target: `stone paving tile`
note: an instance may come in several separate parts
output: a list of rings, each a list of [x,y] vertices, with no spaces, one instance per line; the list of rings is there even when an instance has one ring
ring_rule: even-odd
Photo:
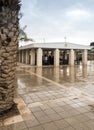
[[[51,114],[47,116],[53,121],[61,119],[61,116],[59,114],[55,113],[56,114]]]
[[[34,119],[35,118],[33,114],[29,113],[25,113],[21,115],[24,121],[27,120]]]
[[[64,107],[62,106],[66,105],[66,103],[62,101],[62,98],[60,102],[57,102],[57,105],[61,107]]]
[[[85,113],[90,111],[85,107],[80,107],[76,108],[77,112],[78,110],[79,112],[84,114]]]
[[[58,114],[63,118],[73,117],[72,116],[72,114],[67,112],[68,111],[65,111]]]
[[[75,103],[71,103],[73,104],[69,104],[74,108],[78,108],[79,110],[79,105]]]
[[[71,109],[67,111],[69,115],[74,116],[78,115],[79,114],[81,113],[75,109]]]
[[[0,128],[0,130],[12,130],[12,128],[10,124],[9,126],[5,126]],[[14,128],[14,130],[15,130],[15,129]]]
[[[58,127],[54,124],[56,123],[51,122],[49,123],[44,124],[41,126],[45,129],[43,130],[58,130]]]
[[[27,130],[44,130],[42,126],[34,126],[36,127],[32,127]],[[50,129],[49,128],[49,130],[50,130]]]
[[[59,128],[57,129],[61,129],[62,127],[62,129],[68,127],[69,126],[69,122],[68,124],[64,119],[60,119],[62,120],[54,121],[55,125]]]
[[[42,124],[47,123],[53,121],[47,116],[43,116],[45,117],[39,117],[37,118],[41,125]]]
[[[26,129],[22,129],[25,130],[29,130],[27,127]]]
[[[55,114],[56,112],[51,108],[48,109],[44,111],[46,114],[46,115]]]
[[[74,108],[69,105],[65,105],[61,108],[63,108],[63,110],[67,111],[72,109]]]
[[[49,104],[49,107],[54,108],[54,107],[58,107],[58,104],[53,101]]]
[[[71,126],[76,130],[92,130],[90,128],[83,123],[76,123],[73,125]]]
[[[36,118],[41,117],[47,116],[46,115],[44,111],[38,111],[40,112],[36,112],[32,113],[34,114]]]
[[[73,127],[70,126],[65,128],[62,129],[62,128],[58,130],[75,130]]]
[[[58,107],[53,107],[53,110],[58,113],[63,112],[64,112],[63,106],[56,106]]]
[[[63,119],[71,125],[76,125],[74,124],[79,123],[81,122],[74,117],[70,117],[70,118]]]
[[[94,112],[89,112],[85,113],[86,116],[91,119],[94,119]]]
[[[32,113],[33,112],[40,112],[42,110],[39,106],[37,107],[33,107],[33,108],[29,106],[28,106]],[[32,105],[31,103],[30,105]]]
[[[25,123],[28,128],[39,125],[40,124],[37,119],[33,119],[35,120],[29,120],[25,121]]]
[[[26,124],[23,122],[18,122],[20,123],[12,124],[11,126],[12,130],[22,130],[27,128]]]
[[[48,78],[52,80],[45,80],[34,75],[32,75],[26,72],[21,71],[22,75],[21,76],[19,72],[18,75],[17,75],[19,79],[21,78],[23,82],[22,81],[23,86],[18,84],[18,99],[15,100],[21,104],[22,105],[18,105],[18,107],[20,111],[20,117],[18,121],[16,120],[13,124],[12,122],[12,118],[9,124],[9,120],[6,120],[7,126],[2,127],[2,121],[0,125],[0,130],[17,130],[15,129],[22,130],[94,130],[94,111],[93,107],[94,101],[94,70],[93,68],[92,76],[88,75],[85,79],[82,75],[78,76],[76,82],[74,83],[69,82],[69,76],[68,78],[67,76],[68,80],[64,81],[60,79],[60,83],[56,83],[54,76],[50,74],[49,73]],[[43,74],[43,75],[45,79],[47,78],[45,74]],[[34,67],[31,71],[35,72]]]
[[[46,104],[42,106],[39,107],[43,110],[48,110],[50,107]]]
[[[80,115],[76,115],[75,118],[81,122],[85,122],[90,120],[90,118],[84,114],[78,114]]]
[[[90,130],[94,130],[94,120],[90,120],[90,121],[84,123]]]

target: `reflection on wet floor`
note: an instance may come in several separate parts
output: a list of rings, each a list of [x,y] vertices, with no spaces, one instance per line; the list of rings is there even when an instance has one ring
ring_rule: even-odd
[[[84,66],[84,68],[81,64],[80,66],[71,67],[67,66],[55,67],[51,67],[35,68],[37,67],[33,68],[35,67],[31,68],[33,67],[29,68],[24,68],[18,72],[16,73],[21,75],[17,76],[19,77],[19,81],[21,77],[25,77],[24,78],[26,77],[26,79],[23,79],[29,82],[31,82],[32,85],[36,86],[37,84],[39,85],[43,85],[44,80],[41,78],[37,77],[38,74],[40,77],[44,77],[51,80],[61,84],[68,82],[79,82],[81,79],[82,77],[82,79],[87,77],[88,76],[92,75],[93,72],[94,74],[94,70],[93,66]],[[31,74],[30,76],[29,72],[32,72],[36,74],[36,76],[34,76]]]
[[[93,64],[88,64],[88,66],[84,66],[84,68],[82,65],[78,65],[74,67],[65,66],[55,67],[38,67],[40,68],[27,66],[20,67],[18,68],[17,75],[18,89],[18,93],[22,94],[30,92],[38,92],[43,91],[54,90],[54,89],[58,90],[64,87],[69,87],[74,86],[74,87],[79,84],[79,88],[86,80],[88,83],[88,78],[90,81],[90,76],[94,75],[94,69]],[[93,82],[92,78],[91,77],[91,82]],[[53,88],[52,86],[53,83]]]
[[[17,106],[19,110],[20,114],[14,117],[8,118],[5,120],[1,120],[0,123],[0,130],[94,130],[94,61],[91,65],[89,62],[87,67],[81,65],[77,65],[74,67],[65,66],[61,66],[56,68],[51,66],[47,67],[39,68],[33,67],[26,65],[19,65],[18,64],[16,76],[17,74],[17,95],[18,97],[13,101],[18,104]]]

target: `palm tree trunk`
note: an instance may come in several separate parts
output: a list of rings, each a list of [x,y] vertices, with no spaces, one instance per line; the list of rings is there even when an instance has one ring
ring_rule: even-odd
[[[12,0],[9,0],[6,5],[6,0],[0,0],[1,3],[0,8],[0,112],[4,111],[11,108],[13,106],[14,102],[15,86],[15,74],[17,59],[18,42],[19,28],[19,24],[18,13],[19,9],[17,8],[13,8],[15,3],[12,2]],[[15,4],[19,3],[19,0],[13,0],[17,3]],[[17,5],[16,7],[18,7]]]

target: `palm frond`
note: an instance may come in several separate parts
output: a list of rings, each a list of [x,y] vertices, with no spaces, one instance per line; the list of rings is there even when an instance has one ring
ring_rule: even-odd
[[[24,27],[19,29],[19,40],[22,41],[26,41],[24,42],[30,41],[34,42],[34,39],[30,38],[28,38],[28,37],[24,30],[25,30],[27,26],[25,25]]]
[[[20,1],[21,0],[0,0],[0,7],[7,7],[11,9],[12,10],[14,10],[19,11],[20,9],[20,4],[21,6]]]

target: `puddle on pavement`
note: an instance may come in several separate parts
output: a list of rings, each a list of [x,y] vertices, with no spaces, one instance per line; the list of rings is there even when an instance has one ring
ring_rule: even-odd
[[[25,67],[24,69],[22,66],[22,70],[18,70],[17,73],[17,75],[23,75],[25,81],[25,78],[27,82],[30,82],[31,79],[33,82],[33,84],[40,84],[42,83],[43,85],[43,79],[38,77],[37,76],[37,75],[43,77],[44,77],[53,81],[61,84],[64,83],[68,82],[71,83],[82,81],[85,81],[82,79],[87,78],[87,76],[91,74],[91,73],[93,73],[94,75],[94,69],[93,72],[92,71],[92,67],[90,66],[86,67],[82,67],[80,64],[79,66],[73,67],[66,66],[62,66],[58,68],[59,67],[54,68],[56,67],[52,67],[36,68],[37,67],[29,68],[31,67],[27,68]],[[29,75],[30,74],[26,72],[28,71],[32,72],[36,74],[36,78],[35,76]],[[18,79],[22,78],[20,77],[22,76],[18,76]]]

